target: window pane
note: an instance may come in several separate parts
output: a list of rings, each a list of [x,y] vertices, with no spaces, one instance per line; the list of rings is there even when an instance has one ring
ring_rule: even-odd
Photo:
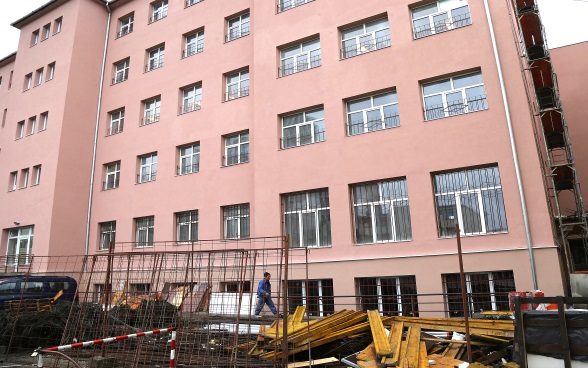
[[[434,13],[437,12],[437,2],[413,9],[412,13],[413,19],[414,19],[429,15]]]
[[[328,246],[332,244],[331,235],[330,212],[330,210],[318,210],[319,232],[319,246]]]
[[[464,229],[461,230],[466,234],[479,233],[482,233],[481,218],[479,200],[477,192],[472,194],[463,194],[460,196],[461,204],[461,209]]]
[[[306,112],[306,118],[305,120],[307,121],[319,119],[323,119],[324,117],[324,110],[322,109],[317,109],[319,110],[309,111],[311,112]]]
[[[466,96],[468,103],[468,109],[471,113],[471,111],[475,111],[487,109],[487,103],[485,90],[484,86],[479,86],[466,89]]]
[[[372,107],[371,104],[371,99],[370,97],[362,99],[348,102],[347,106],[348,108],[348,112],[353,112],[364,109]]]
[[[461,91],[446,94],[447,110],[449,115],[457,115],[465,113],[465,108],[463,96]]]
[[[360,206],[354,206],[355,220],[355,233],[357,243],[361,244],[364,243],[369,243],[373,242],[372,222],[370,206],[364,205]]]
[[[439,236],[443,237],[450,236],[455,236],[455,226],[458,222],[457,209],[456,204],[456,200],[454,195],[442,195],[436,197],[437,211],[439,231]]]
[[[398,102],[396,93],[385,93],[387,94],[377,95],[379,96],[374,96],[373,101],[373,103],[374,107],[383,105],[387,104],[396,103]]]
[[[315,49],[320,47],[320,41],[321,40],[317,39],[302,44],[302,50],[303,52]]]
[[[453,19],[453,26],[456,28],[462,27],[471,24],[471,20],[469,11],[469,7],[467,5],[456,9],[451,10],[451,15]]]
[[[398,201],[393,203],[395,229],[396,233],[396,241],[400,241],[409,240],[412,238],[412,233],[410,217],[409,205],[408,201]]]
[[[299,130],[300,134],[300,144],[307,144],[312,143],[312,125],[310,124],[306,124],[308,125],[304,125],[300,126]]]
[[[317,227],[315,213],[311,212],[309,213],[303,213],[302,218],[303,236],[304,234],[303,241],[303,246],[317,246],[316,229],[316,225]]]
[[[442,92],[447,91],[451,89],[451,84],[449,79],[445,80],[439,81],[433,83],[425,84],[423,86],[423,91],[424,95],[428,95]]]
[[[314,136],[315,142],[325,141],[325,127],[324,120],[319,120],[314,122]]]
[[[299,222],[298,218],[299,214],[297,212],[292,214],[285,214],[285,228],[286,234],[288,234],[290,238],[290,243],[292,247],[300,247],[300,233]]]
[[[358,26],[354,27],[342,31],[341,33],[342,35],[342,39],[346,39],[360,35],[364,33],[363,25]]]
[[[494,190],[488,190],[482,191],[485,218],[486,230],[488,232],[502,232],[507,231],[507,225],[504,204],[501,188]]]
[[[388,19],[383,18],[385,19],[380,19],[366,24],[366,32],[370,32],[388,27]]]
[[[297,145],[296,128],[297,127],[292,127],[284,129],[283,130],[283,147],[286,148],[293,147]]]
[[[453,77],[454,88],[461,88],[478,84],[482,84],[483,83],[482,76],[480,72],[479,72],[471,74],[457,77]]]
[[[299,114],[287,116],[283,118],[283,126],[286,127],[297,124],[301,123],[304,121],[302,112]]]
[[[391,225],[391,218],[390,207],[388,203],[383,205],[374,205],[376,232],[376,241],[389,241],[393,240],[392,230]]]
[[[473,306],[473,312],[493,310],[492,306],[490,288],[488,274],[484,273],[478,274],[469,274],[470,280],[471,295]]]

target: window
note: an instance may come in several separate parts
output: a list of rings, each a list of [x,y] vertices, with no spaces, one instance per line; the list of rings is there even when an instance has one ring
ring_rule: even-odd
[[[418,316],[418,305],[416,280],[415,276],[401,276],[399,277],[379,277],[357,278],[356,282],[361,310],[365,311],[377,309],[382,315],[391,316]]]
[[[282,117],[282,148],[288,148],[325,141],[324,108],[320,108],[318,109],[299,113]]]
[[[105,181],[103,184],[103,190],[107,190],[114,189],[119,187],[120,171],[120,161],[118,161],[105,165],[105,170],[106,172],[105,177]]]
[[[154,228],[154,216],[135,218],[136,231],[136,235],[137,247],[144,247],[153,246]]]
[[[335,309],[334,304],[333,279],[319,279],[317,280],[288,280],[288,304],[289,314],[293,314],[297,306],[301,306],[306,305],[308,316],[320,316],[322,317],[334,314]]]
[[[185,49],[183,53],[183,58],[188,57],[196,54],[197,53],[203,52],[204,44],[204,30],[201,30],[194,33],[190,34],[185,37]]]
[[[398,105],[398,100],[396,92],[390,92],[379,95],[376,95],[347,102],[347,122],[349,135],[354,135],[371,132],[400,126],[399,112]]]
[[[32,33],[31,40],[31,47],[36,45],[39,41],[39,30],[37,29]]]
[[[50,30],[51,24],[49,23],[43,27],[43,36],[42,41],[43,41],[49,38],[50,34]]]
[[[281,66],[279,72],[280,77],[285,76],[303,71],[320,66],[321,64],[321,57],[320,40],[316,39],[299,44],[298,45],[286,48],[280,50]]]
[[[62,17],[58,18],[57,18],[54,23],[54,34],[56,34],[60,32],[62,27]]]
[[[310,2],[315,1],[313,0],[280,0],[278,6],[278,13],[303,5]]]
[[[198,3],[204,0],[186,0],[185,4],[185,8],[189,7]]]
[[[13,69],[10,73],[9,80],[8,89],[11,89],[13,76]]]
[[[434,174],[434,181],[435,199],[439,237],[455,237],[455,225],[459,224],[460,232],[465,235],[471,235],[507,232],[507,225],[499,171],[497,166],[484,168],[466,169],[445,173]]]
[[[134,15],[135,14],[131,14],[129,15],[119,19],[119,30],[116,38],[119,38],[127,35],[133,31]]]
[[[197,173],[199,170],[200,148],[200,144],[198,143],[197,143],[186,146],[180,147],[180,164],[178,168],[178,175],[184,175],[193,173]]]
[[[145,283],[131,283],[129,286],[129,291],[134,294],[137,295],[145,295],[149,293],[151,288],[151,284]]]
[[[225,100],[228,101],[238,98],[248,96],[249,94],[249,70],[248,69],[232,74],[226,75],[226,96]]]
[[[202,92],[202,85],[194,85],[196,86],[187,87],[182,90],[182,95],[183,95],[182,99],[181,114],[182,114],[198,110],[201,108]]]
[[[422,88],[424,100],[426,120],[432,120],[486,109],[488,108],[483,80],[480,72],[477,72],[469,74],[445,79],[430,83],[423,84]]]
[[[152,3],[152,15],[150,19],[149,23],[152,23],[164,18],[167,17],[168,11],[168,0]]]
[[[225,137],[225,156],[224,165],[227,166],[249,162],[249,135],[248,131],[243,133],[231,135]]]
[[[471,313],[483,311],[509,311],[509,307],[508,292],[516,290],[515,285],[514,275],[512,271],[496,271],[492,272],[465,273],[466,288],[468,303],[468,308]],[[442,275],[446,294],[447,312],[449,317],[464,317],[460,273]]]
[[[28,168],[26,169],[22,169],[21,172],[21,177],[20,188],[22,189],[27,187],[28,186],[29,176],[29,170]]]
[[[115,76],[113,79],[112,84],[116,84],[127,80],[128,76],[130,61],[128,58],[127,60],[125,60],[115,64]]]
[[[227,206],[223,207],[224,227],[224,239],[241,239],[250,237],[250,211],[249,204],[240,204],[242,205]]]
[[[221,282],[220,284],[220,288],[221,292],[234,293],[250,293],[251,291],[251,281],[244,281],[240,282],[236,281],[231,281],[227,282]]]
[[[17,128],[16,135],[15,139],[17,140],[22,138],[24,137],[25,127],[25,122],[23,121],[17,123]]]
[[[35,133],[36,125],[36,117],[32,117],[28,119],[27,135],[31,135]]]
[[[6,121],[7,112],[7,108],[6,107],[3,111],[3,115],[2,120],[1,128],[4,128]]]
[[[48,112],[45,112],[40,114],[41,119],[41,124],[39,128],[39,131],[43,131],[47,129],[48,121]]]
[[[125,112],[124,107],[123,109],[113,112],[110,113],[110,122],[107,133],[108,136],[121,133],[123,131],[124,123],[124,118]]]
[[[160,117],[160,96],[155,98],[144,102],[144,117],[142,125],[146,125],[154,123],[159,121]]]
[[[250,17],[248,12],[244,14],[228,20],[228,25],[227,42],[249,35],[250,31]]]
[[[181,242],[182,241],[198,241],[198,210],[192,210],[194,211],[181,212],[176,214],[177,230],[177,240]]]
[[[388,20],[387,18],[383,18],[371,22],[345,29],[341,31],[342,44],[341,55],[342,59],[344,59],[373,51],[390,46],[390,37]]]
[[[290,243],[291,247],[316,247],[331,246],[331,240],[330,209],[328,189],[282,195],[283,196],[285,231],[290,237]]]
[[[162,67],[164,64],[164,46],[161,46],[149,51],[148,52],[148,63],[146,66],[146,72]]]
[[[10,190],[8,191],[14,191],[17,189],[18,181],[18,171],[15,171],[10,173],[10,177],[9,186]]]
[[[55,70],[55,62],[48,64],[47,69],[47,77],[46,81],[49,81],[53,79],[54,78]]]
[[[24,85],[23,87],[23,91],[26,91],[30,89],[32,85],[33,81],[33,77],[32,73],[28,73],[30,74],[25,75]]]
[[[40,85],[43,81],[43,68],[39,68],[41,69],[36,70],[35,86],[36,86]]]
[[[34,182],[33,185],[35,186],[40,184],[41,172],[42,167],[41,165],[37,165],[33,167],[33,178]]]
[[[27,227],[22,227],[10,229],[8,233],[7,256],[7,265],[28,265],[32,257],[32,251],[34,230],[34,226],[25,226]]]
[[[405,178],[352,185],[353,208],[355,231],[355,241],[359,244],[402,241],[411,240],[412,236],[408,195]]]
[[[138,179],[137,183],[141,183],[148,182],[156,180],[157,166],[157,153],[146,155],[140,157],[140,174],[138,175]]]
[[[466,26],[471,24],[469,8],[466,1],[462,1],[458,2],[454,0],[442,0],[412,9],[412,17],[414,37],[416,39]]]
[[[110,250],[110,242],[115,243],[116,233],[116,223],[117,222],[113,221],[108,222],[100,223],[100,237],[99,250]]]

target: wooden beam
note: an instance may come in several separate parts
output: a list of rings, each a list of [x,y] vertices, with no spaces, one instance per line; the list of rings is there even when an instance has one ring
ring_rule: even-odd
[[[409,328],[407,336],[407,347],[406,358],[408,362],[408,368],[418,368],[419,362],[420,337],[421,331],[420,327],[414,326]]]
[[[378,358],[391,356],[392,352],[381,318],[378,310],[371,310],[367,312],[371,331],[375,346],[376,352]]]

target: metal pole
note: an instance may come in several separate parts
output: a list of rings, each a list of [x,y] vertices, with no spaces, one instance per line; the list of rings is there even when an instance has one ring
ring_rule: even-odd
[[[469,312],[467,295],[464,270],[463,264],[461,244],[459,224],[455,225],[457,243],[459,263],[460,272],[460,276],[462,295],[462,301],[464,313],[465,331],[466,336],[467,352],[468,362],[472,363],[472,356],[470,335],[469,324]]]
[[[285,235],[283,243],[284,245],[284,253],[285,265],[283,283],[282,293],[283,297],[282,314],[283,335],[282,342],[282,366],[287,368],[288,364],[288,329],[287,316],[288,300],[287,302],[288,294],[288,274],[289,252],[289,235]]]

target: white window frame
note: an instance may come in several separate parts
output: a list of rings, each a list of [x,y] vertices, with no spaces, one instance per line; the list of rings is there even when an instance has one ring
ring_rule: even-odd
[[[136,247],[139,248],[153,247],[154,230],[154,216],[147,216],[145,217],[135,218],[135,225]],[[145,235],[145,241],[140,241],[142,233]]]
[[[106,222],[100,223],[100,237],[99,250],[109,250],[110,242],[115,242],[116,234],[116,221],[110,221]]]
[[[22,139],[24,136],[26,130],[25,125],[25,121],[20,121],[22,122],[17,123],[17,134],[16,139]]]
[[[31,47],[37,45],[39,41],[40,31],[39,29],[38,29],[33,32],[32,31]]]
[[[50,25],[50,23],[43,27],[43,37],[42,41],[43,41],[49,38],[50,34],[51,23]]]
[[[251,224],[250,219],[250,206],[248,202],[244,204],[235,205],[227,206],[223,207],[224,238],[225,239],[242,239],[250,237],[250,228]],[[228,234],[229,227],[229,223],[233,224],[232,228],[236,230],[236,234]],[[247,233],[242,233],[242,227],[247,227]]]
[[[330,203],[326,206],[311,208],[310,194],[324,192],[328,201],[328,189],[320,189],[322,190],[309,191],[305,192],[284,194],[283,199],[284,203],[287,203],[289,197],[298,197],[303,196],[305,202],[302,209],[299,209],[288,211],[285,204],[284,209],[284,223],[287,224],[286,217],[288,215],[297,214],[297,227],[299,238],[297,242],[291,235],[290,240],[290,246],[294,248],[304,247],[309,248],[317,248],[331,246],[332,244],[331,227],[330,225],[328,230],[327,239],[329,239],[328,244],[319,244],[321,237],[321,233],[319,223],[319,211],[326,211],[329,218],[329,225],[330,223]],[[306,229],[304,226],[304,215],[306,215],[311,213],[315,230],[315,234],[314,236],[316,244],[311,245],[305,244],[305,235]]]
[[[9,229],[8,234],[7,251],[7,265],[13,266],[24,265],[28,265],[32,257],[32,249],[34,234],[34,226],[26,226],[22,227]],[[14,253],[10,254],[11,247],[10,245],[12,239],[14,242]],[[14,261],[10,263],[10,257],[14,257]],[[24,257],[24,262],[20,261],[20,257]],[[25,254],[21,254],[21,250],[25,250]],[[23,234],[25,230],[27,230],[27,234]],[[22,246],[24,240],[24,247]]]
[[[482,73],[478,72],[468,73],[453,77],[440,79],[429,83],[422,83],[423,104],[425,112],[425,118],[427,121],[479,111],[488,109],[485,89],[485,85],[483,80]],[[469,85],[465,85],[461,87],[455,87],[455,80],[461,78],[471,77],[479,75],[482,82]],[[440,85],[449,82],[449,89],[428,93],[424,90],[429,86]],[[474,96],[470,100],[467,96],[468,90],[483,87],[484,94]],[[458,94],[459,92],[461,99],[451,101],[459,101],[459,103],[448,103],[447,99],[448,95]],[[427,105],[427,99],[436,98],[434,97],[441,96],[442,105],[436,104]]]
[[[389,180],[356,184],[352,186],[353,212],[353,216],[355,239],[356,244],[386,243],[408,241],[412,241],[412,229],[410,221],[410,205],[406,183],[406,178]],[[366,207],[366,205],[369,209],[371,224],[372,239],[366,242],[360,242],[357,238],[358,225],[357,222],[357,215],[358,207]],[[400,239],[396,229],[397,221],[395,211],[396,204],[405,204],[408,209],[408,226],[409,232],[407,239]],[[391,239],[378,240],[378,219],[376,207],[385,208],[385,212],[390,213],[390,222],[385,224],[380,224],[380,227],[385,226],[390,229]],[[364,188],[362,192],[366,194],[365,200],[358,202],[359,200],[355,194],[359,188]],[[378,195],[378,200],[371,200],[372,195],[371,190],[372,185],[377,185]],[[403,190],[406,190],[406,195],[402,194]],[[395,193],[385,193],[388,190]],[[387,185],[389,189],[384,188]]]
[[[54,29],[55,29],[54,34],[60,33],[62,26],[62,18],[58,18],[57,20],[56,18]]]
[[[250,142],[249,131],[246,132],[229,135],[225,137],[225,156],[224,165],[229,166],[249,162],[250,157],[249,142]],[[234,143],[229,143],[229,141],[235,138],[238,140]],[[234,157],[238,158],[236,160],[230,159]],[[230,152],[236,152],[236,154],[230,154]]]
[[[115,65],[115,77],[113,80],[113,84],[121,83],[122,82],[127,80],[128,79],[128,75],[130,63],[130,62],[129,58],[125,60],[120,62],[116,64]]]
[[[10,175],[12,179],[12,188],[8,191],[13,191],[17,190],[18,186],[18,171],[14,171],[10,173]]]
[[[198,53],[203,52],[204,46],[204,31],[203,29],[190,34],[185,37],[185,47],[183,57],[185,58],[194,55]]]
[[[24,91],[26,91],[30,89],[33,83],[33,74],[31,73],[25,76],[26,80],[26,85],[24,89]]]
[[[323,288],[322,281],[331,281],[331,289],[333,286],[333,279],[310,279],[308,280],[289,280],[292,282],[300,282],[301,286],[300,289],[301,291],[301,295],[295,297],[296,299],[300,298],[303,306],[307,306],[308,299],[316,299],[318,308],[318,314],[312,314],[310,315],[323,317],[328,316],[325,314],[324,307],[325,305],[323,297]],[[318,296],[307,296],[307,287],[309,282],[316,282],[317,284]],[[325,296],[333,301],[333,309],[334,307],[334,289],[333,291],[333,295]],[[295,286],[288,285],[288,288],[294,288]],[[326,284],[324,288],[327,288]],[[289,294],[290,296],[290,289]],[[307,310],[308,313],[308,307]]]
[[[226,95],[225,101],[228,101],[239,98],[249,96],[250,88],[250,76],[249,69],[248,69],[226,75],[225,79],[226,83]],[[231,81],[234,77],[237,80]]]
[[[43,72],[44,72],[43,68],[36,70],[37,75],[36,82],[35,86],[42,84],[43,80]]]
[[[395,298],[397,299],[395,311],[394,309],[391,313],[397,313],[398,317],[403,315],[402,305],[403,307],[403,302],[401,284],[402,286],[401,279],[403,277],[415,277],[411,275],[409,276],[401,276],[379,277],[367,277],[357,278],[358,286],[358,295],[360,298],[367,297],[373,297],[377,296],[378,311],[382,314],[384,313],[384,298],[388,298],[388,295],[383,295],[382,288],[382,279],[393,280],[395,284],[396,294]],[[361,296],[361,281],[369,278],[376,278],[376,285],[362,285],[365,286],[376,286],[376,295]],[[361,308],[361,302],[360,304],[360,310]]]
[[[278,6],[278,13],[280,13],[308,3],[313,1],[315,0],[280,0]]]
[[[42,123],[40,127],[39,131],[43,131],[47,129],[48,121],[48,112],[45,112],[40,114],[42,118]]]
[[[35,172],[35,181],[33,185],[35,185],[35,186],[40,184],[41,173],[42,165],[36,165],[38,166],[34,166]]]
[[[310,40],[291,47],[284,48],[280,50],[280,77],[286,76],[317,67],[321,65],[321,55],[320,38]]]
[[[146,72],[153,71],[151,70],[157,69],[164,66],[165,56],[165,47],[164,45],[148,51],[148,63],[146,67]]]
[[[55,70],[55,62],[54,62],[48,65],[48,67],[47,80],[45,81],[49,81],[53,79],[54,78]]]
[[[157,97],[150,100],[144,101],[144,114],[143,125],[147,125],[158,122],[160,119],[161,98]]]
[[[316,109],[308,110],[300,113],[288,115],[282,117],[282,149],[298,147],[303,145],[321,142],[326,140],[325,139],[324,107]],[[289,119],[295,119],[299,116],[301,116],[300,122],[287,125]],[[295,130],[295,135],[287,136],[286,132]],[[302,133],[300,129],[310,131],[310,135]],[[311,114],[317,114],[320,116],[313,118]],[[292,139],[295,140],[294,144],[290,144]]]
[[[400,126],[400,121],[398,109],[398,99],[396,91],[391,91],[384,93],[347,101],[346,105],[347,115],[347,133],[349,136],[372,132],[396,127]],[[353,103],[370,99],[370,106],[368,107],[351,111]],[[376,99],[385,97],[389,95],[393,101],[391,102],[376,105],[375,100]],[[353,120],[357,113],[362,113],[362,121]],[[378,111],[378,118],[375,120],[371,114]],[[388,109],[393,110],[393,113],[386,114],[384,110]]]
[[[201,2],[202,1],[204,0],[186,0],[185,4],[185,8],[187,8],[191,6]]]
[[[250,13],[248,12],[230,19],[227,22],[227,42],[229,42],[248,35],[250,34]]]
[[[134,14],[130,15],[120,19],[120,24],[119,31],[117,35],[117,38],[119,38],[127,35],[131,33],[132,33],[133,29],[134,21]]]
[[[106,190],[114,189],[119,187],[120,175],[120,168],[121,162],[117,161],[106,165],[106,172],[105,181],[103,189]]]
[[[21,189],[25,188],[28,186],[29,174],[29,169],[27,168],[28,169],[23,169],[21,173]]]
[[[144,183],[156,180],[157,168],[157,153],[153,153],[146,155],[140,156],[140,170],[139,174],[138,183]]]
[[[124,122],[125,108],[118,110],[110,113],[110,123],[108,129],[108,136],[120,133],[123,131],[124,127]]]
[[[167,17],[168,13],[168,0],[164,0],[162,1],[156,2],[152,4],[152,15],[150,19],[150,23],[153,23],[166,17]]]
[[[181,114],[183,114],[195,111],[201,109],[202,99],[202,85],[195,85],[190,87],[184,88],[182,91],[182,99]]]
[[[387,17],[383,17],[375,20],[341,30],[341,58],[344,59],[360,55],[391,46],[390,36],[389,21]],[[345,32],[350,32],[348,31],[363,27],[363,32],[354,36],[345,37]],[[385,19],[386,26],[368,31],[368,27]],[[347,45],[345,44],[353,41],[353,45]],[[379,37],[375,35],[380,34]]]
[[[36,125],[36,116],[29,118],[29,130],[28,135],[31,135],[35,133]]]
[[[178,175],[185,175],[199,172],[200,150],[200,143],[195,143],[193,144],[179,147],[180,151],[180,164],[178,168]],[[188,153],[188,148],[190,150]]]
[[[177,232],[176,237],[178,242],[193,242],[198,241],[198,210],[191,210],[193,211],[188,211],[176,213],[176,230]],[[187,239],[182,239],[181,236],[183,227],[187,227],[188,233],[189,234]]]
[[[471,17],[467,0],[465,0],[465,6],[463,0],[441,0],[411,9],[411,16],[413,28],[413,38],[417,39],[455,29],[463,27],[471,24]],[[468,7],[467,16],[457,17],[453,15],[453,11],[459,9]],[[425,15],[415,17],[415,11],[420,11],[425,10]],[[420,21],[426,22],[426,24],[415,26]]]

